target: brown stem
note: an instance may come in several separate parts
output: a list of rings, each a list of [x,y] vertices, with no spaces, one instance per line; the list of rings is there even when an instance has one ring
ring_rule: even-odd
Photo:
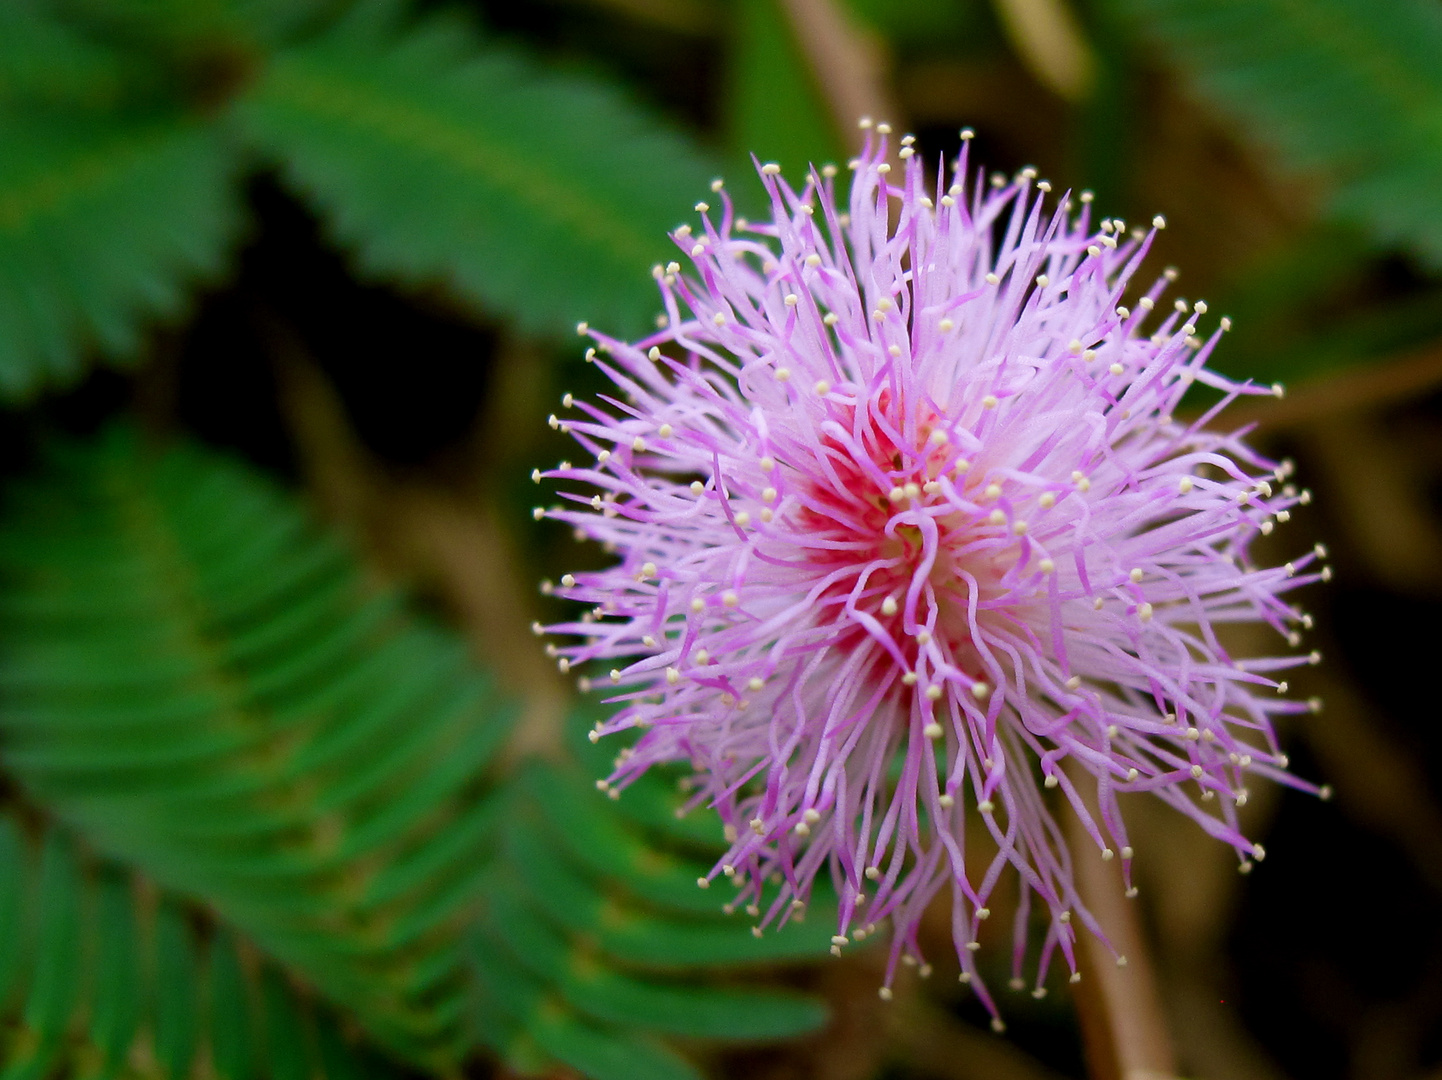
[[[1083,902],[1103,928],[1112,949],[1084,930],[1079,936],[1081,981],[1076,986],[1075,994],[1091,1080],[1166,1080],[1176,1075],[1175,1058],[1159,995],[1148,948],[1132,901],[1127,900],[1121,869],[1116,861],[1103,861],[1076,813],[1066,814],[1067,839],[1073,853],[1077,889]],[[1070,774],[1094,818],[1098,814],[1093,783],[1080,769]],[[1125,958],[1125,966],[1119,966],[1118,958]]]
[[[914,992],[900,997],[888,1014],[888,1032],[895,1056],[919,1073],[956,1080],[1061,1080],[1059,1074],[1029,1056],[1008,1040],[963,1023],[922,993]]]
[[[1281,400],[1251,398],[1235,403],[1224,416],[1231,425],[1255,423],[1261,431],[1283,430],[1338,414],[1386,404],[1418,395],[1442,384],[1442,347],[1434,344],[1389,360],[1376,361],[1359,368],[1315,378],[1305,382]]]
[[[275,355],[282,404],[306,474],[323,514],[352,534],[385,575],[429,587],[444,599],[475,648],[505,688],[524,697],[524,711],[507,752],[511,758],[530,753],[557,755],[562,743],[566,690],[527,628],[534,617],[518,585],[517,558],[509,540],[477,500],[425,481],[401,480],[387,474],[358,441],[335,391],[284,326],[265,318],[262,323]]]
[[[901,112],[891,93],[886,76],[884,53],[879,42],[855,25],[833,0],[780,0],[797,38],[830,107],[835,124],[848,143],[853,140],[857,122],[865,116],[899,126],[904,122]]]
[[[1001,23],[1020,59],[1040,82],[1068,101],[1078,101],[1087,96],[1095,80],[1095,58],[1075,15],[1064,0],[993,0]]]

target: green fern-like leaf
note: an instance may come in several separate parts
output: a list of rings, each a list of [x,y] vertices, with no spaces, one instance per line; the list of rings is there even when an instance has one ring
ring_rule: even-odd
[[[468,1049],[466,932],[475,915],[499,806],[483,775],[506,729],[506,711],[487,682],[470,671],[459,642],[408,618],[392,599],[367,592],[346,552],[317,531],[289,498],[252,472],[195,446],[154,453],[122,427],[94,446],[62,452],[51,470],[10,494],[0,546],[0,759],[35,801],[53,812],[98,851],[135,867],[166,889],[205,908],[333,1005],[344,1009],[384,1046],[420,1066],[452,1067]],[[156,1054],[177,1067],[195,1053],[189,987],[198,977],[188,949],[176,945],[156,1029]],[[247,1051],[238,1036],[228,1044],[234,1072]]]
[[[92,349],[117,362],[133,358],[146,320],[177,312],[193,279],[217,272],[236,223],[233,177],[236,158],[218,128],[176,116],[126,117],[103,114],[0,113],[0,401],[16,402],[46,385],[67,385],[78,378]]]
[[[1294,168],[1320,173],[1334,184],[1333,211],[1340,220],[1362,227],[1375,242],[1409,251],[1442,268],[1442,83],[1442,6],[1429,0],[1113,0],[1136,17],[1139,28],[1159,38],[1208,97],[1250,127],[1254,136]]]
[[[678,800],[659,777],[646,777],[619,801],[624,805],[635,795],[629,814],[603,797],[575,769],[535,766],[515,786],[507,819],[504,875],[495,876],[475,948],[486,1037],[519,1071],[540,1071],[557,1060],[596,1080],[684,1080],[697,1076],[693,1066],[657,1041],[658,1036],[751,1041],[782,1038],[814,1030],[826,1020],[819,1003],[787,992],[735,982],[735,972],[761,964],[811,960],[826,954],[836,913],[819,903],[805,922],[756,937],[744,912],[724,913],[724,885],[704,891],[696,885],[720,851],[719,824],[677,823]]]
[[[11,0],[0,6],[0,107],[31,106],[113,107],[121,103],[132,75],[119,51],[90,38],[57,17],[53,4],[40,0]]]
[[[34,843],[13,813],[0,812],[0,915],[5,916],[7,952],[0,985],[0,1068],[13,1080],[57,1076],[178,1080],[206,1072],[222,1080],[374,1080],[398,1074],[374,1053],[344,1037],[335,1014],[300,995],[278,968],[192,905],[128,871],[86,854],[66,829],[48,826]]]
[[[543,73],[518,55],[477,38],[457,21],[436,21],[399,33],[361,4],[361,13],[319,40],[281,52],[246,101],[242,114],[255,140],[279,162],[284,175],[318,206],[341,241],[355,250],[367,271],[419,283],[442,282],[483,309],[511,317],[528,331],[560,332],[585,319],[619,332],[637,332],[655,317],[660,305],[648,268],[676,251],[666,235],[706,190],[714,171],[691,145],[597,82]]]

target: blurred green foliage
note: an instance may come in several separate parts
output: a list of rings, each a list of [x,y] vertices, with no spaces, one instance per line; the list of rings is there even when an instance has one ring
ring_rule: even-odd
[[[553,1055],[588,1069],[648,1031],[755,1039],[813,1029],[824,1017],[815,1003],[767,992],[724,991],[676,980],[684,970],[812,956],[825,950],[830,932],[824,913],[807,928],[755,939],[694,886],[719,849],[682,830],[688,851],[670,857],[643,838],[677,833],[675,798],[654,790],[632,801],[654,811],[644,828],[623,824],[590,784],[569,772],[526,771],[498,786],[491,766],[515,710],[467,663],[458,640],[409,616],[396,597],[365,588],[349,554],[269,481],[219,455],[185,443],[157,451],[126,425],[89,444],[55,446],[50,466],[9,493],[9,526],[0,532],[0,735],[26,818],[42,823],[44,855],[37,863],[12,819],[0,817],[0,911],[38,920],[28,956],[0,955],[0,993],[11,982],[0,1061],[40,1074],[62,1055],[88,1055],[119,1069],[148,1031],[160,1077],[182,1078],[207,1037],[215,1054],[243,1052],[245,1012],[219,1008],[218,993],[259,1003],[293,985],[358,1024],[371,1044],[416,1067],[445,1071],[467,1058],[479,1036],[525,1063]],[[689,1066],[665,1050],[650,1049],[653,1076],[693,1076]],[[292,1076],[281,1057],[247,1064],[239,1075]],[[130,908],[166,897],[147,933]],[[210,1014],[192,991],[208,964]],[[625,974],[626,967],[665,970],[665,984]],[[235,940],[254,961],[242,972],[229,955]],[[144,948],[157,949],[155,967],[135,960]]]
[[[590,315],[616,333],[636,333],[659,310],[647,269],[673,250],[664,234],[719,171],[694,141],[663,125],[614,88],[581,77],[550,74],[456,18],[433,17],[418,24],[389,2],[366,0],[318,29],[303,9],[263,2],[225,4],[27,3],[0,14],[0,399],[25,401],[43,386],[74,383],[92,352],[116,362],[135,359],[147,321],[179,312],[189,288],[220,273],[239,224],[239,174],[259,156],[312,201],[340,242],[355,251],[363,269],[417,284],[441,284],[477,308],[512,318],[525,331],[556,334]]]
[[[1413,253],[1434,268],[1442,268],[1442,202],[1436,197],[1442,154],[1442,6],[1428,0],[1118,0],[1144,30],[1163,43],[1203,92],[1248,127],[1251,136],[1297,170],[1319,174],[1330,190],[1326,201],[1336,219],[1363,228],[1375,244]]]

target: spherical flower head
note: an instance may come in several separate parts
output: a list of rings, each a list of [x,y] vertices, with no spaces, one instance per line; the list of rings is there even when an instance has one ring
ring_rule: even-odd
[[[581,328],[618,393],[553,418],[593,459],[535,475],[560,480],[569,506],[541,512],[614,549],[620,562],[604,571],[566,575],[558,592],[591,608],[579,620],[552,626],[563,671],[584,666],[620,708],[592,737],[636,728],[640,734],[607,781],[614,793],[656,763],[688,762],[696,774],[695,802],[718,810],[731,847],[717,865],[764,927],[803,913],[817,874],[828,868],[840,901],[836,949],[891,925],[889,984],[898,958],[920,956],[916,930],[924,909],[947,887],[961,975],[993,1006],[976,970],[977,929],[1007,868],[1022,882],[1012,967],[1020,978],[1030,925],[1045,923],[1036,986],[1059,953],[1074,973],[1077,924],[1101,934],[1073,884],[1072,858],[1119,858],[1129,885],[1132,854],[1116,794],[1151,791],[1237,850],[1244,867],[1263,853],[1237,829],[1250,774],[1315,788],[1286,774],[1271,719],[1309,707],[1286,698],[1277,673],[1310,657],[1233,658],[1217,636],[1220,623],[1263,621],[1294,648],[1308,619],[1279,595],[1316,577],[1317,551],[1276,569],[1252,565],[1247,545],[1307,497],[1284,484],[1287,471],[1210,425],[1235,396],[1273,391],[1227,380],[1205,366],[1226,322],[1204,334],[1205,303],[1161,305],[1171,272],[1134,300],[1123,298],[1155,234],[1108,219],[1093,227],[1088,197],[1052,199],[1033,171],[969,184],[965,147],[950,176],[929,176],[905,138],[894,169],[880,128],[854,163],[847,210],[837,207],[834,167],[812,174],[797,191],[770,164],[760,168],[772,219],[744,222],[717,183],[720,211],[672,234],[686,261],[655,268],[666,313],[656,334],[632,344]],[[1173,415],[1195,381],[1220,391],[1221,403],[1194,422]],[[1097,851],[1068,852],[1055,815],[1078,813]]]

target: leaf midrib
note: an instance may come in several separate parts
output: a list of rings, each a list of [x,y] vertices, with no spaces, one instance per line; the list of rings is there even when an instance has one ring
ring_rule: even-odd
[[[478,177],[539,217],[554,220],[600,248],[617,254],[619,261],[633,261],[638,267],[655,258],[655,245],[611,213],[605,204],[586,197],[575,187],[559,181],[495,140],[484,139],[478,129],[443,120],[428,110],[400,102],[354,80],[342,79],[313,60],[292,58],[274,66],[261,93],[276,102],[331,120],[346,123],[412,152],[438,159],[451,169]]]

